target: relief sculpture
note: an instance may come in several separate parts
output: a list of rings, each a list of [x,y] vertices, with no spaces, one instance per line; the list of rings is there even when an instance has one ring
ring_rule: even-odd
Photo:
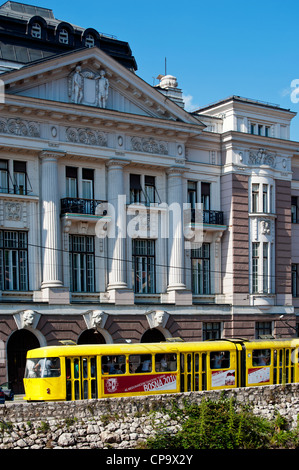
[[[106,72],[103,68],[97,73],[90,70],[82,70],[81,66],[77,65],[74,71],[69,75],[68,82],[68,93],[70,101],[77,104],[90,104],[102,108],[106,108],[108,98],[109,86],[109,81],[106,77]]]

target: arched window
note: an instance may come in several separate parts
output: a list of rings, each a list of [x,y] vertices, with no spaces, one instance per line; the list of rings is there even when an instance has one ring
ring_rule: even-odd
[[[85,39],[85,47],[92,48],[90,47],[94,47],[95,44],[95,40],[93,35],[89,34],[88,34]]]
[[[33,24],[31,30],[31,36],[35,38],[39,38],[39,40],[42,36],[42,29],[40,24],[36,22],[34,23]]]
[[[63,44],[68,44],[69,42],[69,34],[67,30],[65,29],[61,29],[59,33],[59,42]]]

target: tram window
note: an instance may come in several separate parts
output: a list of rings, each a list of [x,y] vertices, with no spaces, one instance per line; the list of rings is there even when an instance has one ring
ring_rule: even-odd
[[[177,359],[175,354],[156,354],[155,359],[155,368],[156,372],[173,371],[177,370]]]
[[[102,356],[102,373],[105,374],[111,375],[118,374],[124,374],[126,370],[126,366],[125,357],[124,355],[114,355],[112,356]]]
[[[140,355],[131,355],[129,358],[129,367],[130,373],[142,373],[151,372],[152,370],[152,359],[151,355],[147,354],[142,354]]]
[[[230,366],[230,352],[228,351],[215,351],[217,352],[212,352],[210,355],[210,368],[213,369],[222,369],[229,368]]]
[[[54,377],[58,377],[61,375],[60,364],[60,358],[48,357],[50,358],[41,358],[27,359],[25,373],[25,378],[35,378]]]
[[[255,366],[266,366],[270,365],[271,361],[271,350],[269,349],[261,349],[257,350],[253,350],[252,355],[252,365]]]

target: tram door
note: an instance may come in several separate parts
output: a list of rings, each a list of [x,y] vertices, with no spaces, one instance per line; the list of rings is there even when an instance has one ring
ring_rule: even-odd
[[[67,400],[77,400],[97,398],[97,385],[96,362],[96,356],[91,357],[76,357],[66,358],[66,380]]]
[[[295,373],[295,365],[293,360],[293,356],[294,350],[290,348],[285,348],[281,349],[277,349],[273,351],[273,383],[276,384],[292,383],[295,379],[294,375]]]
[[[193,353],[182,353],[180,356],[180,392],[207,390],[206,367],[206,353],[197,352]]]

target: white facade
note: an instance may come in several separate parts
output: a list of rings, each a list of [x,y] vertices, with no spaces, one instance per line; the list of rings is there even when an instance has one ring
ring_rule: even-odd
[[[6,86],[5,102],[1,104],[0,131],[0,309],[1,339],[6,345],[11,334],[17,330],[29,330],[38,340],[40,345],[53,344],[62,339],[78,340],[87,331],[99,333],[104,342],[139,341],[151,338],[158,332],[163,338],[180,337],[186,340],[239,336],[254,337],[264,333],[276,336],[294,334],[280,318],[286,314],[295,328],[297,299],[291,298],[292,264],[299,264],[299,253],[292,232],[297,230],[295,224],[291,227],[291,194],[299,197],[297,179],[298,143],[289,140],[290,123],[295,113],[274,106],[234,96],[191,114],[182,107],[181,92],[172,78],[153,88],[96,47],[71,52],[1,74]],[[6,363],[0,372],[1,377],[7,377]],[[28,310],[32,312],[34,320],[26,322]]]

